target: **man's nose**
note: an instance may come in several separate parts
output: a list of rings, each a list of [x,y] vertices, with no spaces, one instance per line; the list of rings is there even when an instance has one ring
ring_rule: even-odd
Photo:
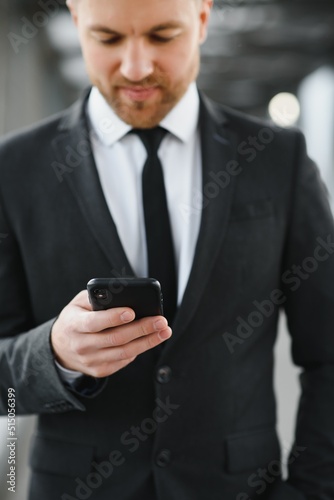
[[[142,41],[130,41],[124,49],[120,70],[123,77],[132,82],[140,82],[153,73],[154,67],[152,59],[152,54],[150,48],[146,46]]]

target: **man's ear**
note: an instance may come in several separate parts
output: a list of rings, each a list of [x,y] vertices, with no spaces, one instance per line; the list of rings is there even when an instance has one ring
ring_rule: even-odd
[[[204,43],[207,37],[207,32],[210,15],[213,5],[213,0],[202,0],[202,1],[199,14],[200,14],[200,41],[199,39],[200,45]]]
[[[66,3],[69,10],[71,14],[73,21],[77,27],[78,22],[77,3],[77,1],[75,0],[67,0]]]

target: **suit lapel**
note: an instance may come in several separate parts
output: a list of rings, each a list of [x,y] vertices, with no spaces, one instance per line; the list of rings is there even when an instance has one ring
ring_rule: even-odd
[[[228,174],[227,167],[235,158],[237,147],[237,140],[235,134],[229,130],[227,121],[223,113],[205,96],[201,96],[200,125],[201,133],[203,200],[201,223],[193,264],[183,299],[173,325],[173,329],[176,334],[165,346],[163,355],[169,351],[187,327],[199,305],[217,256],[222,246],[228,223],[235,182],[235,177]],[[58,161],[69,171],[63,176],[94,238],[111,264],[111,272],[120,272],[124,275],[133,276],[134,272],[127,258],[119,238],[118,232],[106,203],[98,175],[90,144],[85,113],[85,103],[81,101],[74,106],[59,127],[59,136],[53,142]],[[74,159],[74,165],[69,159]]]
[[[58,137],[52,142],[59,162],[66,171],[63,176],[63,180],[68,186],[97,244],[101,249],[110,263],[110,272],[117,278],[121,272],[121,276],[133,276],[134,272],[127,258],[123,248],[114,222],[112,218],[103,193],[90,144],[87,120],[85,114],[85,104],[88,94],[84,101],[80,101],[72,107],[69,114],[60,124]]]
[[[178,340],[189,324],[199,305],[210,275],[213,269],[217,255],[221,250],[228,223],[235,182],[235,176],[231,176],[227,170],[235,158],[237,149],[237,140],[235,134],[229,130],[227,120],[222,112],[205,96],[201,95],[200,125],[201,135],[202,159],[203,205],[200,229],[192,268],[183,299],[173,325],[174,335],[163,350],[163,355],[169,351]]]

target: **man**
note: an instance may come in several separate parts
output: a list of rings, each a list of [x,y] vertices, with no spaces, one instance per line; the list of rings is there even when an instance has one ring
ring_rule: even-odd
[[[1,372],[1,412],[7,412],[8,388],[15,389],[17,414],[40,414],[30,458],[32,472],[29,499],[212,500],[247,500],[259,497],[268,500],[334,499],[334,350],[333,327],[334,229],[325,191],[299,132],[276,129],[211,102],[197,91],[194,83],[199,69],[199,46],[205,39],[211,4],[210,0],[73,0],[68,3],[79,32],[82,49],[93,89],[69,110],[29,130],[4,140],[0,150],[1,182],[0,246],[1,326],[0,360]],[[146,276],[148,272],[147,216],[143,208],[141,176],[151,157],[162,168],[178,277],[178,309],[170,327],[162,316],[137,320],[129,307],[92,312],[85,289],[87,281],[94,277]],[[294,361],[302,368],[302,395],[296,430],[296,442],[289,459],[290,475],[287,483],[281,478],[280,448],[275,429],[275,400],[273,392],[273,353],[279,308],[286,307],[293,344]],[[148,153],[141,131],[159,126],[167,130],[159,147],[159,159]]]

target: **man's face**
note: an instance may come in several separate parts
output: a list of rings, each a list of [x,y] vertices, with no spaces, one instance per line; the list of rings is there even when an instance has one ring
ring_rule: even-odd
[[[168,113],[182,97],[188,88],[189,84],[196,79],[199,69],[199,45],[205,40],[211,0],[68,0],[74,20],[78,27],[83,54],[90,79],[93,85],[97,86],[109,104],[122,120],[134,127],[141,128],[155,127]]]

